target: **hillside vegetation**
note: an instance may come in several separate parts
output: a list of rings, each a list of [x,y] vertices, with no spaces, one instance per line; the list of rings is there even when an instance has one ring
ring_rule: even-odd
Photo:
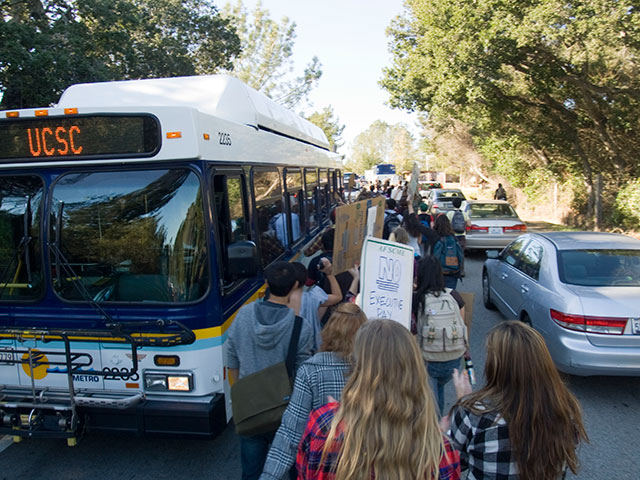
[[[460,171],[493,182],[502,180],[521,196],[520,203],[533,207],[552,207],[565,221],[582,227],[640,229],[640,134],[640,21],[637,1],[595,0],[569,2],[553,0],[407,0],[403,14],[393,21],[388,31],[393,59],[381,83],[390,92],[393,106],[424,113],[426,148],[442,163],[459,166]]]

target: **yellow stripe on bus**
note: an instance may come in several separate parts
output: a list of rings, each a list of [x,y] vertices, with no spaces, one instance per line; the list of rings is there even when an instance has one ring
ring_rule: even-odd
[[[266,284],[264,284],[237,310],[220,326],[212,327],[201,329],[195,329],[196,340],[200,340],[222,336],[230,326],[233,320],[237,314],[240,308],[264,296],[266,288]],[[51,340],[60,339],[60,337],[55,335],[40,335],[26,330],[21,333],[22,338],[29,339],[42,339]],[[96,337],[70,336],[69,339],[73,341],[101,341],[108,342],[112,341],[114,337]],[[131,337],[166,336],[172,336],[172,334],[143,334],[132,334]],[[0,333],[0,338],[15,338],[15,334],[6,334]]]

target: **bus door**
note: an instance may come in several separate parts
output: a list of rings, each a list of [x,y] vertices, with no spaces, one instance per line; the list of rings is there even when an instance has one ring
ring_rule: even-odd
[[[228,254],[228,247],[237,242],[254,241],[249,214],[247,180],[245,173],[241,168],[229,168],[221,169],[217,168],[211,172],[213,189],[211,203],[213,213],[214,229],[214,240],[212,248],[216,251],[218,278],[221,297],[221,321],[225,322],[250,298],[252,293],[258,288],[259,282],[256,278],[235,278],[230,270],[230,260]],[[226,411],[227,421],[232,417],[231,410],[229,384],[224,382]],[[221,370],[223,368],[222,347],[214,354],[214,361]],[[226,337],[223,333],[223,342]]]
[[[21,311],[31,308],[42,300],[44,293],[42,225],[43,213],[44,179],[36,174],[0,174],[0,385],[13,386],[24,384],[26,380],[25,371],[19,363],[24,351],[30,348],[36,348],[38,343],[33,340],[17,341],[16,335],[7,333],[7,329],[11,329],[16,316]]]

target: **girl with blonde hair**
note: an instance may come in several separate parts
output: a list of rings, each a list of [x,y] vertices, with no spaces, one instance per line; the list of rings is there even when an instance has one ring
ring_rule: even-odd
[[[335,398],[339,399],[352,367],[352,355],[354,339],[359,328],[367,321],[367,317],[359,307],[352,303],[341,303],[335,309],[321,333],[322,339],[320,351],[301,365],[297,372],[293,391],[290,402],[283,416],[281,425],[277,431],[271,447],[260,480],[289,478],[289,471],[295,462],[297,446],[304,431],[310,412]]]
[[[541,335],[532,328],[519,321],[505,321],[493,328],[487,339],[487,357],[485,368],[486,385],[472,394],[467,375],[454,372],[454,382],[459,399],[452,409],[450,431],[453,444],[460,451],[462,462],[469,467],[469,480],[484,479],[556,480],[564,476],[568,467],[575,475],[578,469],[577,446],[579,442],[588,440],[582,421],[580,404],[562,381]]]
[[[343,391],[340,403],[332,402],[312,412],[298,450],[297,463],[298,479],[343,480],[369,480],[373,477],[386,480],[402,480],[429,479],[459,480],[459,457],[440,431],[432,393],[429,387],[421,353],[414,339],[406,328],[393,320],[374,320],[365,324],[357,334],[354,346],[354,369]]]

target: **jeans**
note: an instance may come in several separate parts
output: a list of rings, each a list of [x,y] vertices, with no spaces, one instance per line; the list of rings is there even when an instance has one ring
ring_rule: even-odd
[[[455,289],[457,285],[457,283],[458,277],[453,275],[444,275],[444,283],[446,288]]]
[[[460,363],[460,358],[442,362],[434,362],[432,361],[427,363],[427,371],[431,380],[434,393],[438,405],[440,416],[444,415],[443,414],[445,398],[445,386],[452,378],[454,367],[459,369]]]
[[[276,433],[274,432],[250,436],[240,436],[240,450],[242,474],[242,480],[258,480],[262,472],[270,446]]]

